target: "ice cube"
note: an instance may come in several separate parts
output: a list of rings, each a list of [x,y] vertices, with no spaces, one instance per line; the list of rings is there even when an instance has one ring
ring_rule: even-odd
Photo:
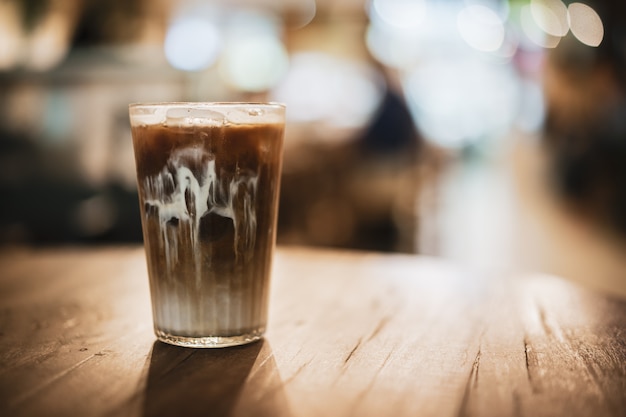
[[[235,109],[228,112],[227,117],[228,121],[233,124],[242,124],[253,123],[258,122],[257,118],[264,115],[264,110],[260,108],[251,108],[247,109],[243,108],[241,109]]]
[[[226,123],[226,116],[220,112],[208,109],[198,108],[191,108],[175,107],[167,110],[166,117],[166,123],[169,125],[189,125],[194,124],[201,125],[220,126]]]
[[[263,109],[257,108],[252,108],[248,110],[248,114],[251,116],[261,116],[265,113]]]
[[[267,109],[262,106],[256,107],[247,107],[231,109],[231,110],[227,112],[227,121],[233,124],[259,124],[279,123],[283,121],[282,113],[276,111],[272,111],[272,109]]]

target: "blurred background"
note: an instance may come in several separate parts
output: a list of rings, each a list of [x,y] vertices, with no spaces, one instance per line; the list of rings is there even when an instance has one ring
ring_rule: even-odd
[[[626,292],[626,1],[617,0],[165,0],[0,0],[0,243],[7,245],[109,244],[142,242],[127,105],[143,101],[281,101],[289,107],[278,236],[278,243],[439,256],[467,264],[510,271],[559,274],[609,291]]]

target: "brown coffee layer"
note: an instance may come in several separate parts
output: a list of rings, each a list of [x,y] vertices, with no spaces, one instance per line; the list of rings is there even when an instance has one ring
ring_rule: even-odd
[[[152,295],[156,329],[173,335],[193,337],[229,336],[262,328],[265,324],[271,259],[274,242],[281,162],[283,125],[199,126],[178,126],[149,125],[133,127],[133,134],[142,220]]]

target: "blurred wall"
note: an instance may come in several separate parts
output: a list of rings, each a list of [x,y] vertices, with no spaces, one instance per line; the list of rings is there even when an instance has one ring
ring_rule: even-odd
[[[285,102],[289,110],[278,242],[392,251],[416,252],[420,224],[416,208],[423,183],[439,169],[442,160],[489,154],[505,146],[516,131],[544,139],[552,153],[555,178],[565,192],[579,200],[599,201],[599,217],[624,225],[623,122],[624,5],[616,0],[577,2],[554,0],[415,1],[385,0],[287,0],[192,1],[14,0],[0,3],[0,192],[3,196],[0,220],[1,243],[136,242],[141,239],[127,111],[128,103],[142,101],[230,101],[273,100]],[[581,116],[599,120],[583,133],[575,127]],[[597,124],[609,127],[607,132],[597,130]]]

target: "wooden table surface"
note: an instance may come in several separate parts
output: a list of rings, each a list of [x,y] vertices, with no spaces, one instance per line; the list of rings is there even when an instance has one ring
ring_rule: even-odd
[[[194,350],[157,343],[152,333],[147,274],[142,247],[117,247],[111,248],[37,249],[3,250],[0,254],[0,416],[419,416],[626,416],[626,301],[599,294],[554,277],[475,272],[432,258],[280,247],[275,261],[269,328],[265,341],[237,348]]]

